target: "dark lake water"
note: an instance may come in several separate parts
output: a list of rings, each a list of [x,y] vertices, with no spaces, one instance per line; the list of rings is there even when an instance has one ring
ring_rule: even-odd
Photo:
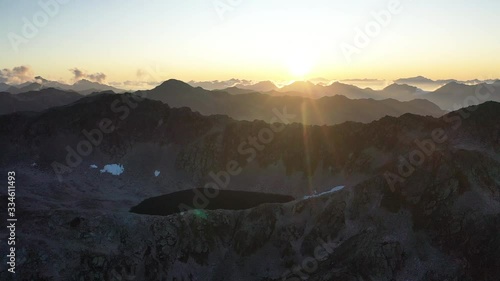
[[[149,198],[141,202],[139,205],[132,207],[130,211],[134,213],[152,215],[168,215],[182,212],[188,209],[198,209],[215,210],[219,209],[230,210],[240,210],[249,209],[267,203],[286,203],[295,200],[293,196],[252,192],[224,190],[220,190],[217,196],[210,198],[204,194],[209,194],[214,191],[202,188],[182,191],[161,196]],[[197,203],[195,207],[194,199]]]

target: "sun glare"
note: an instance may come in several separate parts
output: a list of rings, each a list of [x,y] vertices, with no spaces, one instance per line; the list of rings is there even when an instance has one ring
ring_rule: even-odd
[[[312,60],[304,56],[293,56],[288,59],[287,66],[290,73],[290,74],[294,76],[294,78],[303,78],[308,74],[309,74],[312,68]]]
[[[296,78],[304,78],[311,70],[311,66],[312,68],[311,62],[306,59],[302,58],[291,58],[289,62],[288,63],[288,68],[291,74]]]

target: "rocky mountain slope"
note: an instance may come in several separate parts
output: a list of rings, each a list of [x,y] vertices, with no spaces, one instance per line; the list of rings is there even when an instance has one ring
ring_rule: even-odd
[[[334,126],[306,126],[280,117],[288,124],[240,121],[223,116],[203,116],[186,108],[174,109],[162,103],[132,96],[99,95],[82,99],[74,104],[33,114],[17,113],[0,117],[0,169],[2,174],[11,169],[17,172],[19,212],[18,280],[302,280],[495,280],[499,276],[500,246],[500,124],[498,117],[500,104],[491,102],[436,118],[406,114],[400,117],[386,117],[368,124],[349,122]],[[145,199],[195,187],[202,187],[207,183],[219,183],[221,189],[263,192],[293,196],[299,199],[288,203],[268,204],[245,210],[196,210],[165,216],[150,216],[130,213],[129,209]],[[124,169],[115,175],[106,172],[105,165],[120,164]],[[316,191],[320,193],[345,184],[343,190],[300,199]],[[0,278],[11,281],[11,275],[2,270]],[[81,141],[95,142],[90,152]]]

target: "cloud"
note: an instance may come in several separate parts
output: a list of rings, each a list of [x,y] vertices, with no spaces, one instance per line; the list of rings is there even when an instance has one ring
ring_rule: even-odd
[[[77,81],[82,79],[86,79],[94,82],[103,83],[106,79],[107,76],[103,73],[98,72],[98,73],[89,74],[84,71],[79,69],[75,67],[75,68],[69,70],[74,76],[74,80]]]
[[[353,85],[362,88],[366,88],[368,87],[374,89],[381,89],[386,87],[391,84],[391,81],[378,79],[363,78],[359,79],[355,78],[353,79],[347,79],[339,80],[340,83],[343,83]]]
[[[7,69],[7,68],[0,70],[0,82],[14,85],[21,84],[26,82],[30,82],[34,81],[34,76],[32,68],[29,66],[18,66],[11,69]]]
[[[201,87],[207,90],[225,89],[230,87],[239,86],[247,86],[255,84],[255,83],[249,80],[245,80],[237,79],[234,78],[229,80],[223,81],[216,80],[212,81],[190,81],[187,83],[194,87]]]
[[[119,82],[113,81],[115,82],[110,82],[109,84],[115,87],[116,87],[129,90],[144,90],[153,88],[161,84],[161,82],[153,81],[134,81],[128,80],[123,82]]]
[[[362,79],[348,79],[342,80],[340,81],[347,82],[377,82],[382,83],[387,81],[383,80],[375,79],[364,78]]]

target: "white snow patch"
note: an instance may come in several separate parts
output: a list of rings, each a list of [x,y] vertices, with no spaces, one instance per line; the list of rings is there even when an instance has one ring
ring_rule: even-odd
[[[157,169],[154,173],[155,177],[158,177],[159,176],[161,172],[158,170]]]
[[[116,176],[120,175],[124,172],[124,168],[123,165],[117,164],[107,164],[109,165],[105,165],[103,169],[99,171],[102,173],[109,173]]]
[[[91,167],[89,168],[94,169],[98,169],[98,166],[94,164],[93,164],[89,166]]]
[[[305,195],[303,199],[307,199],[319,197],[324,195],[331,194],[342,190],[346,187],[344,186],[338,186],[333,188],[329,191],[328,191],[317,194],[316,193],[312,195],[306,196]]]
[[[37,166],[37,162],[36,164],[35,162],[31,164],[32,167],[36,167]]]

